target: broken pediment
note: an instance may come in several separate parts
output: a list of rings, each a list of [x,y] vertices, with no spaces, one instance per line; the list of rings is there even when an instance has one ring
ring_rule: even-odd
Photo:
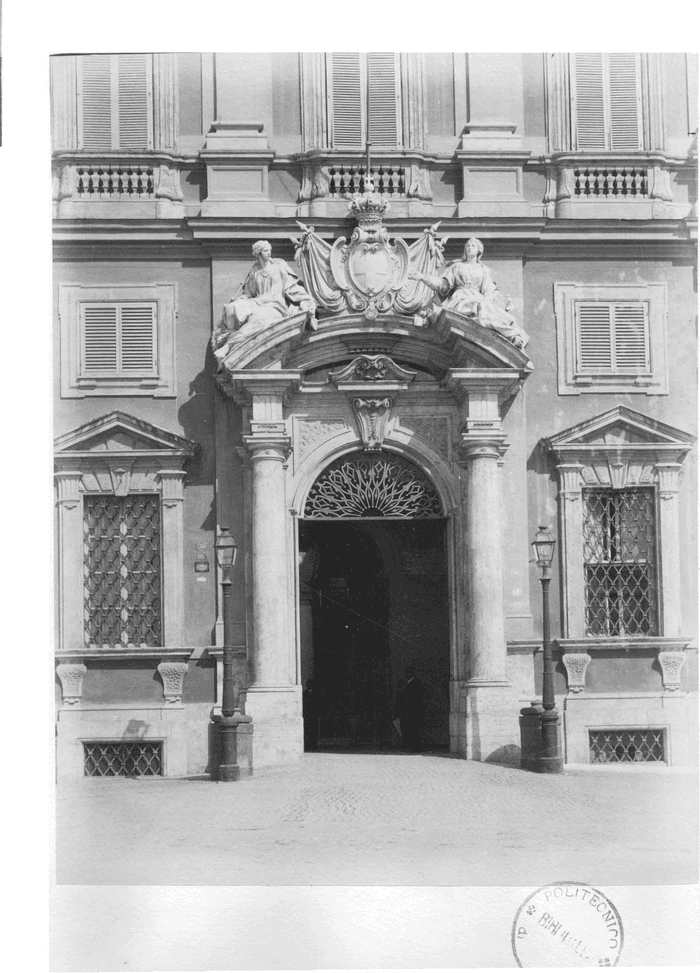
[[[84,424],[56,438],[55,443],[55,455],[57,460],[76,459],[89,456],[96,458],[136,458],[145,456],[184,460],[194,454],[196,443],[133,416],[116,411]]]

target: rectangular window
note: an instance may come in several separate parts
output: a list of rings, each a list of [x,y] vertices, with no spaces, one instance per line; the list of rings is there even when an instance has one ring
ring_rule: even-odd
[[[332,144],[334,148],[346,148],[361,149],[365,147],[368,134],[373,147],[396,148],[400,143],[400,84],[397,57],[394,53],[372,52],[367,54],[353,53],[336,53],[329,55],[332,129]],[[369,134],[367,130],[367,110],[369,106]]]
[[[122,496],[102,495],[85,495],[84,502],[83,540],[85,645],[90,646],[126,647],[160,646],[162,642],[161,611],[161,533],[160,500],[159,495],[137,494]]]
[[[584,490],[583,543],[585,598],[585,635],[593,637],[658,636],[657,584],[654,492],[652,488]]]
[[[139,303],[124,303],[84,303],[80,305],[81,339],[81,377],[98,376],[129,376],[138,377],[157,376],[157,302]]]
[[[122,150],[148,150],[153,147],[152,96],[152,56],[148,54],[96,55],[80,56],[79,85],[79,144],[82,149],[92,152]]]
[[[651,370],[649,348],[649,324],[648,307],[646,303],[600,302],[576,302],[577,372],[587,374],[648,374]]]
[[[637,151],[642,148],[641,87],[639,56],[633,53],[582,53],[571,55],[573,104],[574,148],[583,151],[611,151],[624,152]]]

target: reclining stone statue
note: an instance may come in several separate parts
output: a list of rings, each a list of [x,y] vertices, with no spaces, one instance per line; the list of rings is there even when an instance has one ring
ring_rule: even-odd
[[[499,333],[522,350],[530,338],[517,323],[512,313],[512,302],[507,301],[495,283],[490,270],[480,262],[484,249],[482,241],[471,237],[466,244],[462,259],[453,262],[446,267],[440,276],[431,276],[420,273],[409,274],[410,278],[424,283],[442,299],[441,305],[435,302],[425,310],[427,321],[433,323],[443,309],[455,311]]]
[[[235,297],[223,307],[222,320],[212,336],[212,348],[218,361],[222,362],[233,346],[247,337],[299,311],[307,311],[307,322],[312,329],[316,326],[315,313],[317,305],[302,284],[299,278],[282,259],[272,258],[272,249],[269,241],[259,240],[253,246],[252,251],[256,261]]]

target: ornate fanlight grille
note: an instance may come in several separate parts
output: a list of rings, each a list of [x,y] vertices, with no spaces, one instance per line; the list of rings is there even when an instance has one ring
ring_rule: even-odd
[[[87,645],[128,646],[161,646],[161,578],[160,499],[158,495],[134,494],[122,497],[110,495],[86,496],[84,502],[84,598],[85,640]]]
[[[654,494],[652,488],[621,490],[592,490],[584,492],[583,548],[584,552],[586,617],[586,636],[629,636],[656,635],[658,631],[655,551]]]
[[[311,489],[304,510],[304,517],[311,519],[372,518],[413,519],[441,518],[443,514],[441,502],[433,484],[414,464],[400,457],[384,453],[370,456],[364,453],[353,453],[330,464],[318,478]]]

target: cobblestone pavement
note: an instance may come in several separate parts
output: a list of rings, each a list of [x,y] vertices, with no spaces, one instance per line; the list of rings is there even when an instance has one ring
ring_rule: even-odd
[[[535,775],[512,768],[429,755],[379,755],[305,754],[297,766],[259,770],[252,779],[224,785],[207,780],[97,779],[59,786],[57,793],[57,877],[58,883],[190,885],[527,885],[572,880],[604,885],[697,883],[698,835],[697,776],[680,770],[618,767],[568,769],[562,776]]]

